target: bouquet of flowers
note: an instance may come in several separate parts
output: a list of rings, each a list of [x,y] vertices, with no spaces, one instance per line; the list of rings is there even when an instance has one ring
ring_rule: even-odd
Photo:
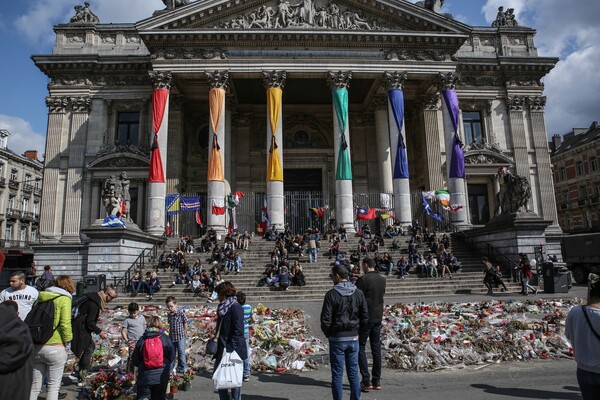
[[[186,371],[188,372],[183,373],[182,378],[184,384],[189,384],[194,378],[194,373],[190,370]]]
[[[171,374],[170,378],[169,383],[171,387],[178,387],[181,381],[181,377],[179,375],[175,374]]]
[[[135,393],[134,388],[135,382],[135,378],[133,374],[124,374],[118,369],[112,370],[101,370],[97,373],[89,377],[89,388],[93,399],[100,400],[123,399],[128,399],[135,398]]]

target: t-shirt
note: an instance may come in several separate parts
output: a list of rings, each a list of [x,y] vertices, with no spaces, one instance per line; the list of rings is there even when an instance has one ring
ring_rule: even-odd
[[[251,317],[253,313],[253,310],[251,306],[247,304],[242,305],[243,312],[244,328],[244,333],[245,337],[249,337],[249,322]]]
[[[127,336],[130,341],[138,341],[143,334],[145,330],[146,322],[144,315],[138,315],[137,318],[132,318],[134,317],[128,316],[123,322],[123,328],[127,328]]]
[[[583,308],[580,306],[575,306],[570,311],[566,319],[565,335],[571,342],[577,367],[583,370],[600,374],[600,341],[594,334],[583,314]],[[591,324],[596,332],[600,334],[600,310],[593,307],[585,307]]]
[[[20,319],[23,321],[30,311],[33,305],[37,299],[39,294],[38,290],[33,287],[27,285],[24,289],[19,290],[15,290],[10,287],[4,290],[0,294],[0,303],[4,301],[9,300],[15,301],[18,305],[18,311]]]

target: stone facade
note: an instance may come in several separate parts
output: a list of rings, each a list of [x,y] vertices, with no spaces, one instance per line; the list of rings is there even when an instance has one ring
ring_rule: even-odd
[[[451,184],[458,200],[465,203],[464,214],[454,221],[466,227],[485,224],[493,214],[497,185],[494,174],[501,165],[530,180],[533,192],[529,210],[552,222],[547,231],[559,232],[544,121],[543,77],[553,68],[558,59],[538,56],[532,28],[503,24],[496,27],[471,27],[436,12],[440,8],[428,3],[421,6],[405,1],[387,2],[305,0],[296,6],[284,1],[243,0],[233,3],[225,0],[173,5],[136,24],[69,23],[55,26],[57,38],[52,54],[32,57],[37,66],[50,78],[46,180],[50,188],[44,195],[49,209],[42,219],[41,231],[47,240],[81,242],[76,233],[101,216],[100,185],[112,173],[127,170],[131,181],[133,220],[144,230],[156,235],[161,233],[161,226],[150,226],[150,201],[159,202],[164,193],[197,192],[223,196],[207,182],[210,128],[209,97],[213,74],[227,74],[227,92],[221,138],[226,191],[266,192],[272,210],[280,210],[286,169],[321,169],[323,197],[332,198],[332,210],[340,222],[352,227],[353,192],[392,193],[398,200],[412,191],[448,188],[447,141],[454,135],[438,92],[450,74],[460,102],[459,135],[465,144],[466,178]],[[147,181],[152,128],[152,73],[171,74],[168,114],[161,145],[166,177],[164,190],[151,189]],[[279,130],[273,132],[282,155],[283,185],[265,182],[269,146],[265,149],[265,134],[271,135],[267,114],[265,90],[281,81],[285,80]],[[393,132],[386,92],[391,88],[403,89],[405,116],[402,128]],[[395,184],[391,172],[399,133],[404,140],[411,177]],[[348,91],[349,114],[345,132],[341,132],[332,98],[333,88],[342,84]],[[339,145],[347,146],[353,180],[335,180]],[[410,222],[410,208],[398,208],[395,212]],[[131,135],[132,122],[135,118],[136,134]],[[71,221],[67,228],[59,216]]]

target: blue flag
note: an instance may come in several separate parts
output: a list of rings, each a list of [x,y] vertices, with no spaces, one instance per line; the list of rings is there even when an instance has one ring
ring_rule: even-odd
[[[431,208],[424,195],[422,193],[423,209],[425,214],[431,217],[435,220],[439,222],[441,222],[443,219],[442,215],[438,212],[434,212]]]

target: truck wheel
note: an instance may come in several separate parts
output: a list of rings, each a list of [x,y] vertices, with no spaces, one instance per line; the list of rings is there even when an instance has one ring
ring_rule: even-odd
[[[572,273],[573,277],[577,284],[583,284],[587,283],[588,277],[587,269],[583,266],[579,266],[574,269]]]

